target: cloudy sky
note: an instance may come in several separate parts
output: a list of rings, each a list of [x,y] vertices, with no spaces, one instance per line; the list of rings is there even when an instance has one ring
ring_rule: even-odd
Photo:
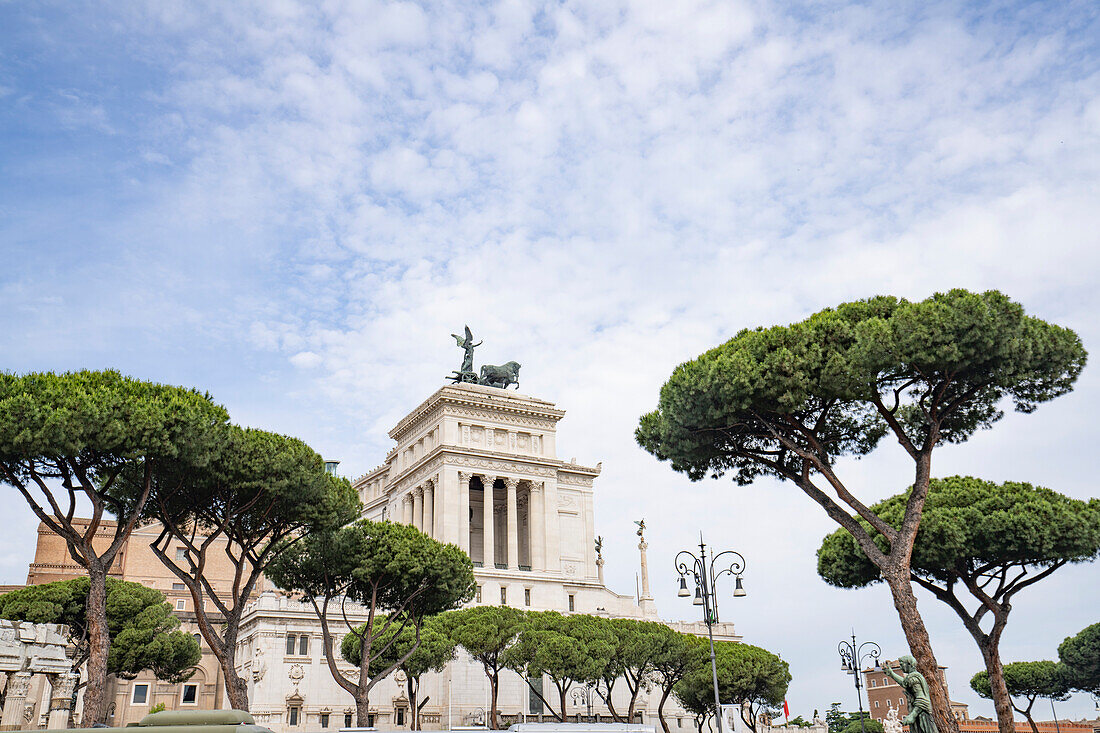
[[[1076,329],[1089,349],[1100,343],[1100,10],[1094,2],[892,3],[594,0],[415,3],[268,0],[254,3],[124,2],[107,4],[0,2],[0,368],[13,371],[116,367],[139,377],[209,389],[240,423],[299,435],[354,477],[380,462],[389,446],[386,430],[440,385],[462,356],[449,335],[468,323],[484,341],[479,362],[521,361],[523,391],[566,408],[558,453],[605,469],[597,485],[597,526],[606,539],[608,580],[618,591],[633,592],[638,561],[631,519],[647,518],[654,589],[662,615],[692,619],[694,608],[675,599],[671,557],[699,537],[748,556],[747,598],[722,607],[747,640],[779,652],[792,667],[791,712],[807,715],[837,700],[854,710],[854,689],[838,667],[835,644],[853,630],[900,655],[904,640],[885,590],[835,591],[814,574],[814,549],[833,524],[794,487],[766,481],[740,489],[725,480],[692,484],[635,447],[631,432],[673,367],[747,326],[792,322],[830,304],[882,293],[917,298],[951,287],[1002,289],[1036,315]],[[934,472],[1039,482],[1076,497],[1095,496],[1097,366],[1090,366],[1074,392],[1028,416],[1012,415],[965,446],[942,449]],[[1006,660],[1052,658],[1061,639],[1100,619],[1100,565],[1069,567],[1019,597],[1002,647]],[[972,714],[994,714],[966,685],[981,659],[957,619],[926,595],[921,606],[955,698],[972,703]],[[873,457],[841,468],[867,502],[901,491],[912,471],[897,446],[885,442]],[[0,583],[22,582],[33,550],[35,520],[12,494],[0,547]],[[1059,715],[1091,715],[1093,703],[1081,695],[1059,706]]]

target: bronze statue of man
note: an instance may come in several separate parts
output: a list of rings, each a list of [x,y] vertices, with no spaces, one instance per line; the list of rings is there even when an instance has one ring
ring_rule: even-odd
[[[927,680],[917,669],[915,659],[910,655],[903,655],[897,660],[905,676],[897,674],[888,665],[884,669],[885,673],[896,681],[903,688],[908,704],[909,711],[901,723],[909,727],[910,733],[939,733],[932,712],[930,696]]]

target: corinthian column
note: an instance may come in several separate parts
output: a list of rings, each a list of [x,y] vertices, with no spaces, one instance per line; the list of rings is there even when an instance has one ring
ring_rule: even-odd
[[[470,505],[469,498],[471,473],[458,472],[459,481],[458,504],[458,519],[459,533],[458,546],[469,554],[471,548],[470,543],[470,523],[469,519]]]
[[[495,493],[494,488],[496,476],[482,475],[482,480],[484,489],[483,498],[483,565],[486,569],[495,567],[495,526],[493,510]]]
[[[4,730],[20,730],[24,724],[23,716],[27,696],[31,685],[32,673],[22,671],[9,673],[2,716],[0,720],[0,726]]]
[[[434,481],[429,480],[424,486],[423,491],[423,524],[422,531],[434,538],[436,536],[434,526],[434,507],[435,501],[434,492]]]
[[[67,673],[50,675],[52,690],[50,708],[48,717],[47,728],[52,729],[64,729],[70,727],[68,722],[72,705],[73,692],[79,680],[79,674]]]
[[[509,569],[518,569],[518,524],[517,493],[518,479],[512,478],[505,478],[507,493],[507,551],[508,555],[507,564]]]
[[[545,522],[543,482],[530,482],[530,518],[529,523],[531,534],[531,556],[533,569],[537,571],[545,570]]]
[[[402,498],[402,523],[406,525],[412,525],[412,496],[406,493]]]
[[[423,488],[418,486],[412,490],[413,504],[412,514],[413,518],[413,526],[419,530],[423,531],[424,527],[423,520],[423,512],[424,508],[423,499]]]

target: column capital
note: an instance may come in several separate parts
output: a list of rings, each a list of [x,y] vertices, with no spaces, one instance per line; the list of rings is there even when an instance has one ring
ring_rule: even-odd
[[[413,499],[411,491],[402,496],[401,500],[403,504],[407,504],[412,503]]]
[[[482,478],[483,484],[485,483],[492,484],[496,482],[497,476],[489,474],[477,474]]]
[[[25,698],[28,694],[32,679],[33,673],[29,671],[18,671],[10,674],[8,680],[8,686],[6,692],[11,698]]]
[[[510,477],[506,477],[502,480],[504,480],[506,487],[510,490],[515,490],[518,486],[520,479]]]
[[[535,493],[541,493],[544,488],[545,482],[541,481],[529,481],[529,488],[530,492]]]
[[[463,471],[457,471],[458,478],[460,483],[464,481],[468,481],[472,475],[470,473]]]
[[[424,492],[424,488],[422,484],[413,488],[410,493],[416,497],[422,497]]]

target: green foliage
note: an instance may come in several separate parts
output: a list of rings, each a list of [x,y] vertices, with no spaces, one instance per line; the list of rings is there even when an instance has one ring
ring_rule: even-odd
[[[804,719],[802,715],[799,715],[789,721],[781,727],[790,727],[803,728],[812,727],[813,723]]]
[[[861,733],[864,731],[867,733],[884,733],[884,727],[879,721],[871,719],[868,715],[861,723],[857,716],[852,716],[857,719],[851,721],[843,728],[842,733]]]
[[[365,725],[364,713],[369,702],[369,692],[377,682],[389,674],[400,659],[373,673],[380,661],[374,658],[388,653],[385,643],[377,644],[376,635],[399,634],[398,627],[405,623],[419,630],[427,617],[455,608],[472,598],[476,587],[471,559],[457,546],[436,541],[410,526],[360,520],[334,530],[314,532],[286,550],[268,568],[268,577],[280,588],[301,592],[314,607],[324,632],[326,658],[335,681],[356,699],[360,725]],[[369,608],[369,621],[355,637],[359,640],[360,674],[351,680],[338,670],[332,651],[332,636],[328,624],[328,605],[332,599],[341,596],[360,603]],[[373,620],[381,613],[392,614],[378,625]],[[340,605],[345,624],[349,620]],[[411,654],[416,649],[413,644],[406,653]]]
[[[1011,697],[1022,697],[1031,700],[1037,698],[1064,699],[1069,692],[1068,681],[1065,668],[1057,662],[1045,661],[1015,662],[1004,665],[1003,670],[1005,683]],[[983,671],[974,675],[969,683],[971,687],[979,696],[989,699],[993,698],[988,673]]]
[[[160,680],[176,683],[189,679],[201,656],[198,644],[191,635],[178,629],[179,623],[162,593],[139,584],[108,578],[106,611],[110,643],[108,672],[122,678],[131,679],[144,670],[151,670]],[[88,578],[76,579],[26,587],[0,596],[0,618],[39,623],[65,624],[69,626],[72,641],[77,648],[74,667],[79,667],[88,658],[88,639],[86,621],[86,602],[90,582]]]
[[[476,587],[471,559],[457,546],[438,542],[410,526],[363,519],[333,531],[313,533],[290,548],[268,567],[268,577],[280,588],[299,591],[314,600],[342,595],[382,612],[405,612],[418,619],[455,608],[472,598]]]
[[[767,650],[752,645],[730,642],[715,642],[715,653],[720,703],[742,705],[742,718],[751,729],[755,730],[757,713],[781,705],[785,696],[791,677],[787,663]],[[698,717],[715,715],[712,672],[708,663],[695,667],[676,684],[674,691],[684,708]]]
[[[1027,566],[1044,567],[1055,563],[1091,561],[1100,555],[1100,498],[1086,502],[1073,499],[1046,488],[1018,482],[998,484],[971,477],[958,476],[932,480],[912,555],[912,572],[919,577],[942,582],[956,580],[975,571]],[[826,537],[817,553],[819,575],[832,585],[849,588],[865,586],[882,580],[882,576],[846,530],[838,530]],[[871,510],[894,528],[900,527],[912,489],[871,506]],[[865,521],[860,522],[885,552],[888,541]]]
[[[677,368],[661,390],[658,409],[642,418],[636,436],[641,446],[694,480],[731,472],[742,485],[763,474],[797,480],[804,462],[791,446],[818,456],[862,455],[872,450],[887,430],[887,416],[916,447],[925,443],[930,425],[936,424],[936,441],[960,442],[1000,418],[999,401],[1009,398],[1022,413],[1071,390],[1087,356],[1074,332],[1025,315],[1021,307],[996,290],[980,294],[955,289],[916,303],[884,295],[824,310],[792,326],[742,331],[726,343]]]
[[[224,409],[196,391],[145,382],[123,376],[115,371],[82,371],[66,373],[0,374],[0,481],[16,489],[47,528],[65,539],[72,557],[87,570],[92,581],[87,610],[92,638],[88,640],[87,685],[84,696],[83,718],[87,724],[104,720],[107,711],[106,688],[110,644],[106,634],[104,599],[106,574],[148,501],[149,482],[119,482],[119,474],[128,468],[142,475],[157,465],[180,462],[202,465],[220,446],[220,431],[229,417]],[[104,547],[92,543],[107,514],[118,520],[111,541]],[[90,525],[74,524],[73,517],[84,502],[90,509]]]
[[[828,733],[842,733],[849,721],[845,713],[839,709],[841,703],[832,703],[829,710],[825,713],[825,720],[828,727]]]
[[[441,615],[444,631],[476,661],[482,665],[490,686],[490,709],[489,713],[490,727],[495,728],[497,718],[496,711],[500,672],[507,667],[510,652],[526,622],[526,614],[516,609],[504,606],[473,606]]]
[[[1002,674],[1012,708],[1024,715],[1031,727],[1033,733],[1038,733],[1038,728],[1032,716],[1031,711],[1037,699],[1063,700],[1067,698],[1071,687],[1069,675],[1064,665],[1050,661],[1038,661],[1034,662],[1017,662],[1003,665]],[[971,688],[981,697],[992,699],[994,695],[989,675],[985,670],[974,675],[970,682]],[[1013,698],[1026,700],[1026,704],[1018,704]]]
[[[474,606],[445,614],[441,617],[448,635],[473,658],[483,664],[487,670],[500,670],[505,668],[506,655],[514,643],[526,619],[525,614],[514,608],[503,606]]]
[[[241,614],[267,564],[304,534],[342,525],[357,517],[359,501],[347,480],[326,474],[321,456],[299,439],[268,432],[229,425],[222,429],[218,452],[205,462],[157,462],[151,475],[153,491],[144,515],[159,522],[166,528],[151,546],[162,562],[185,583],[194,596],[200,594],[205,602],[194,604],[202,632],[224,671],[228,700],[236,709],[247,709],[247,686],[233,662]],[[202,571],[212,563],[211,552],[220,560],[229,559],[236,579],[232,584],[213,586]],[[144,482],[144,472],[132,467],[123,472],[120,481],[136,486]],[[187,556],[181,560],[176,557],[173,548],[183,546]],[[192,533],[197,526],[206,541],[196,541]],[[207,614],[216,614],[221,618],[211,619]]]
[[[299,439],[266,431],[229,425],[224,429],[222,444],[212,460],[202,465],[179,463],[159,465],[154,477],[155,493],[149,515],[173,526],[195,521],[207,530],[223,534],[236,544],[255,555],[299,530],[319,530],[344,524],[357,516],[358,500],[348,481],[325,473],[322,457]],[[131,470],[123,476],[128,482],[139,483],[142,477]],[[186,491],[176,490],[181,485]]]
[[[565,694],[574,683],[594,683],[602,679],[605,670],[617,647],[617,639],[606,619],[585,614],[563,615],[554,611],[526,613],[526,621],[520,629],[516,643],[507,651],[506,662],[507,666],[529,677],[547,676],[558,691],[558,718],[565,719]],[[544,702],[553,710],[554,705],[544,698]]]
[[[229,418],[225,410],[197,391],[140,381],[113,371],[85,371],[65,373],[0,374],[0,477],[17,488],[42,479],[70,480],[79,490],[101,498],[110,512],[123,521],[139,510],[140,488],[114,480],[123,468],[143,465],[144,460],[205,462],[218,445],[217,429]]]
[[[651,681],[654,675],[654,662],[657,655],[663,650],[668,627],[662,623],[622,618],[616,619],[601,619],[613,636],[614,646],[599,675],[603,685],[600,693],[614,715],[620,718],[612,703],[612,691],[619,677],[624,678],[630,693],[630,701],[625,720],[631,719],[638,695]]]
[[[427,672],[440,672],[455,656],[456,642],[446,634],[442,615],[429,617],[424,622],[420,631],[420,643],[416,646],[416,629],[412,624],[404,623],[387,624],[388,616],[380,615],[374,619],[374,651],[369,670],[371,676],[379,675],[395,664],[411,679],[418,679]],[[341,645],[341,656],[348,663],[358,667],[362,659],[362,642],[367,624],[361,624],[342,638]]]
[[[1058,648],[1059,657],[1067,674],[1067,683],[1073,689],[1100,695],[1100,622],[1087,627],[1073,637],[1067,637]]]
[[[165,703],[160,702],[150,708],[147,715],[162,712],[167,709]]]

